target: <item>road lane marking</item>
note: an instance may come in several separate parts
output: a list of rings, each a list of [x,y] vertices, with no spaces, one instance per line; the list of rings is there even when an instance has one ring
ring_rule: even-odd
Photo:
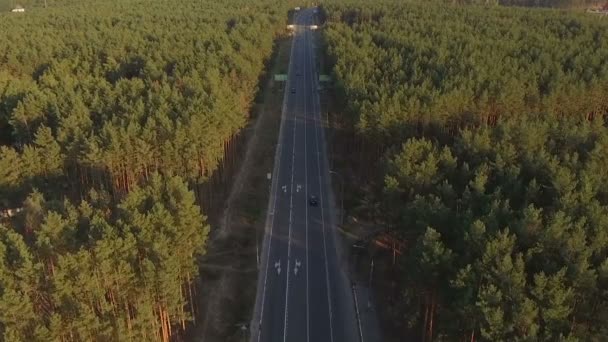
[[[310,309],[309,298],[309,263],[308,230],[308,171],[308,167],[307,160],[308,162],[307,143],[307,123],[308,125],[307,114],[306,101],[304,101],[304,143],[305,177],[305,236],[305,247],[306,269],[306,341],[309,342],[310,330],[310,324],[309,313]],[[306,78],[307,74],[305,73],[303,79],[304,77],[304,86],[306,86]],[[304,64],[304,71],[306,72],[306,68]]]
[[[272,238],[274,223],[274,211],[275,213],[278,194],[278,188],[277,188],[280,172],[282,145],[283,147],[282,141],[284,134],[284,127],[287,111],[286,109],[289,97],[288,90],[291,83],[291,79],[288,79],[287,85],[284,90],[284,95],[281,116],[281,121],[275,154],[275,159],[274,164],[276,176],[271,186],[271,195],[275,198],[269,198],[269,204],[272,200],[272,215],[270,225],[270,231],[267,235],[267,249],[266,264],[264,272],[264,278],[261,302],[261,306],[259,314],[257,341],[260,342],[261,338],[262,326],[265,304],[268,274],[268,268],[270,260],[270,256],[272,243]],[[293,65],[292,62],[295,49],[295,42],[293,42],[290,51],[289,69],[291,70]],[[267,216],[266,232],[267,232],[268,222],[268,218]]]
[[[327,247],[325,229],[325,225],[323,205],[323,190],[321,185],[322,181],[320,154],[321,154],[320,150],[318,134],[319,126],[316,119],[315,122],[315,132],[316,150],[319,182],[320,198],[319,202],[321,210],[321,217],[323,241],[323,247],[325,260],[326,280],[328,303],[330,334],[330,340],[333,342],[333,317],[332,308],[331,291],[329,277],[329,270],[327,254]],[[314,80],[314,65],[312,61],[311,53],[306,61],[310,64],[312,76]],[[313,114],[317,114],[315,107],[316,102],[314,100],[314,85],[311,81],[311,87],[313,98]],[[310,41],[308,31],[307,30],[305,35],[306,43]],[[320,114],[318,123],[320,123]]]
[[[296,137],[297,129],[297,121],[296,119],[297,115],[295,112],[297,109],[297,104],[294,108],[293,136],[292,149],[291,177],[290,188],[290,210],[289,214],[288,237],[288,247],[286,279],[285,303],[284,320],[284,342],[287,342],[288,322],[289,293],[290,279],[290,271],[291,249],[291,232],[293,217],[293,192],[294,178],[295,156]],[[297,102],[297,96],[296,98],[296,104]]]

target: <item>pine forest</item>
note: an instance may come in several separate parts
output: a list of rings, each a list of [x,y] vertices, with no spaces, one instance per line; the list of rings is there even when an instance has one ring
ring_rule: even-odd
[[[241,131],[250,119],[250,110],[279,32],[285,28],[288,5],[269,0],[180,1],[52,1],[48,7],[30,7],[25,14],[0,13],[0,292],[0,341],[170,341],[194,319],[193,297],[197,295],[197,259],[204,255],[210,229],[206,214],[210,208],[221,207],[226,185],[234,170]]]
[[[319,93],[330,103],[326,110],[333,162],[346,181],[346,231],[355,217],[404,244],[398,256],[378,258],[379,281],[374,293],[380,303],[378,312],[387,341],[607,341],[608,329],[608,19],[581,11],[499,6],[586,7],[594,1],[483,1],[325,0],[318,10],[320,56],[333,84]],[[296,2],[269,0],[207,0],[172,2],[153,0],[47,1],[28,1],[27,13],[9,13],[5,2],[0,21],[0,341],[184,341],[197,317],[196,298],[202,298],[200,266],[214,232],[214,214],[222,210],[240,161],[245,129],[252,120],[253,108],[286,25]]]
[[[370,184],[354,192],[358,200],[349,210],[374,221],[405,242],[405,248],[388,275],[394,285],[378,295],[391,305],[381,309],[386,325],[410,341],[608,341],[608,127],[608,21],[585,13],[505,7],[457,6],[430,2],[341,0],[326,2],[321,8],[325,19],[324,46],[333,71],[341,125],[338,132],[343,154],[350,155],[351,162],[345,171],[352,184]]]

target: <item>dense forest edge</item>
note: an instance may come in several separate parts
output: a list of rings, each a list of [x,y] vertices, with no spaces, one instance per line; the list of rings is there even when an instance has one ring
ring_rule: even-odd
[[[469,6],[419,2],[338,0],[322,4],[324,47],[334,81],[334,136],[338,144],[333,153],[350,157],[340,170],[346,181],[346,231],[357,225],[372,227],[369,232],[391,237],[402,246],[397,255],[376,246],[370,235],[368,250],[376,260],[373,282],[386,341],[416,340],[483,341],[535,340],[599,341],[608,339],[608,182],[608,129],[605,124],[608,111],[608,22],[589,14],[551,10]]]
[[[268,1],[245,2],[237,0],[170,3],[133,1],[120,2],[48,2],[55,5],[30,11],[23,15],[1,14],[0,67],[0,334],[2,341],[109,341],[124,340],[153,341],[178,339],[196,320],[198,298],[206,296],[197,289],[200,258],[205,254],[207,241],[217,226],[212,216],[220,214],[242,151],[242,129],[248,124],[260,81],[264,79],[277,37],[285,28],[289,6]]]

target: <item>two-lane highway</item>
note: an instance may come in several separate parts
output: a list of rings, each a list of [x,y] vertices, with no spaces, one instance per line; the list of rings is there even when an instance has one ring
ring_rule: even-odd
[[[295,17],[295,32],[292,47],[281,125],[276,153],[260,272],[256,302],[251,329],[251,341],[280,342],[330,342],[357,341],[352,299],[345,273],[338,262],[334,229],[334,218],[331,188],[323,127],[317,90],[318,78],[314,61],[313,37],[309,27],[313,22],[313,10],[302,10]],[[311,195],[317,197],[317,205],[309,204]]]

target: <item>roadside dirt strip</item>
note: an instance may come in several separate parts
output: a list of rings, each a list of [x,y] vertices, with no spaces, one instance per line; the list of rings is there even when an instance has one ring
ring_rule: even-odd
[[[219,228],[210,240],[208,253],[201,262],[201,283],[199,288],[204,294],[199,305],[200,321],[188,340],[217,342],[243,341],[243,336],[249,334],[243,328],[248,326],[255,298],[255,287],[246,284],[256,284],[258,256],[261,249],[260,242],[263,236],[267,200],[270,183],[267,179],[267,174],[272,169],[274,152],[280,122],[283,84],[274,82],[271,77],[262,90],[263,100],[253,109],[255,119],[243,132],[246,136],[246,147],[240,168],[236,175],[219,223]],[[270,76],[279,71],[288,61],[291,38],[285,37],[277,41],[277,53],[274,58]]]

